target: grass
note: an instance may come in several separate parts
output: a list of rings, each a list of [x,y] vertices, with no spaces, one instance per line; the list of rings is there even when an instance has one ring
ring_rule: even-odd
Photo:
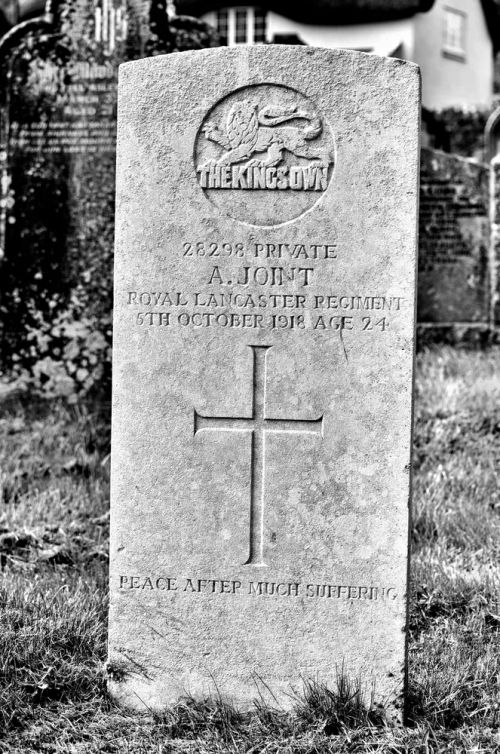
[[[365,706],[356,688],[340,677],[334,690],[308,683],[291,714],[257,704],[251,713],[240,713],[221,699],[197,701],[185,698],[162,715],[140,715],[119,710],[106,696],[103,668],[106,650],[109,430],[107,416],[95,409],[17,400],[2,403],[0,421],[2,504],[0,511],[0,753],[37,752],[79,754],[105,753],[164,754],[171,752],[289,754],[356,752],[393,754],[443,752],[500,752],[500,349],[477,352],[443,349],[420,354],[417,369],[412,584],[410,619],[408,727],[388,727],[379,711]]]

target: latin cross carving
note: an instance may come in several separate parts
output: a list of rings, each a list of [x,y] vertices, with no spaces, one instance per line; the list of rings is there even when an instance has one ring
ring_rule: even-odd
[[[253,370],[252,410],[250,417],[239,417],[203,416],[194,409],[194,436],[203,431],[251,432],[251,466],[249,555],[244,565],[265,566],[264,556],[265,477],[266,469],[266,438],[269,433],[292,433],[323,434],[323,415],[315,419],[280,419],[267,417],[266,409],[267,355],[271,346],[252,346]]]

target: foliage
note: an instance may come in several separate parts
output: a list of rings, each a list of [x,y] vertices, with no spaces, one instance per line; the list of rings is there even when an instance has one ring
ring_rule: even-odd
[[[81,301],[77,296],[77,291],[73,291],[70,299],[65,308],[59,310],[54,301],[52,308],[58,312],[47,320],[41,311],[34,308],[31,312],[34,325],[28,326],[26,340],[32,365],[29,371],[23,364],[23,360],[16,358],[17,363],[12,371],[18,386],[32,389],[46,398],[64,397],[73,404],[91,392],[100,391],[108,393],[110,388],[111,342],[111,323],[109,314],[107,321],[104,314],[99,318],[87,315]]]
[[[174,16],[169,18],[167,11],[167,0],[151,0],[149,19],[151,33],[146,46],[146,54],[151,56],[173,52],[199,49],[219,46],[220,42],[216,32],[212,27],[199,19],[187,16]]]
[[[423,108],[422,119],[423,127],[429,138],[430,142],[428,146],[465,157],[474,158],[482,160],[485,146],[484,139],[484,128],[491,111],[487,109],[454,107],[444,109],[440,111],[433,111]]]

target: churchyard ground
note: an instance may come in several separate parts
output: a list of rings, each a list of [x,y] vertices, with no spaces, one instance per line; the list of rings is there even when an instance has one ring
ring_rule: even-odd
[[[0,418],[2,505],[0,513],[1,603],[0,662],[0,753],[45,752],[53,754],[201,752],[314,754],[318,752],[500,752],[500,569],[500,348],[480,352],[440,349],[419,355],[416,381],[412,585],[409,628],[408,728],[388,727],[378,711],[365,709],[356,696],[356,685],[339,678],[338,688],[330,691],[306,684],[293,714],[257,705],[251,714],[240,714],[219,698],[199,703],[186,699],[163,715],[140,715],[120,710],[107,698],[105,684],[109,467],[109,420],[107,407],[73,407],[22,398],[3,403]]]

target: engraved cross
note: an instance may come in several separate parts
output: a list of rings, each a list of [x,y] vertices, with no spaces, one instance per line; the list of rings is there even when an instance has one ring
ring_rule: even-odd
[[[266,417],[266,399],[267,355],[270,346],[251,346],[253,358],[253,376],[252,413],[251,417],[210,417],[201,415],[194,409],[194,435],[201,431],[214,430],[244,432],[251,432],[251,471],[249,556],[243,565],[265,566],[264,559],[264,517],[265,495],[266,445],[266,434],[271,433],[296,433],[323,434],[323,416],[316,419],[279,419]]]

